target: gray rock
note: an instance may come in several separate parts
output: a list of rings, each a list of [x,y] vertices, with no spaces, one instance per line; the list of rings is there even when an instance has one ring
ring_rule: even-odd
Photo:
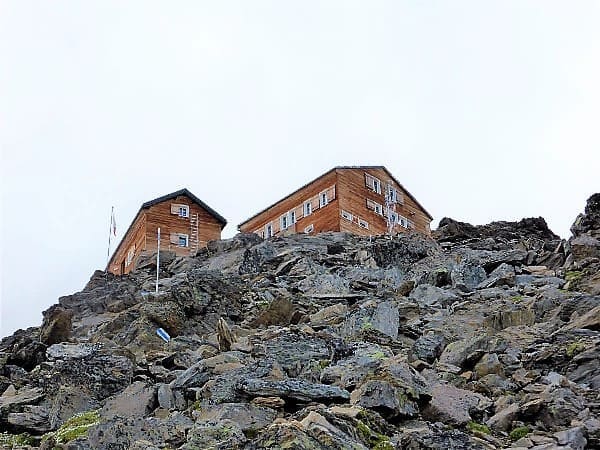
[[[315,383],[311,383],[298,379],[287,379],[280,381],[273,381],[248,378],[242,380],[238,385],[238,389],[247,394],[254,397],[259,396],[273,396],[306,402],[310,401],[331,402],[345,402],[349,400],[350,396],[349,392],[338,387]]]
[[[422,412],[423,416],[429,420],[438,421],[455,425],[464,425],[473,419],[471,414],[476,413],[481,413],[491,406],[491,401],[482,395],[465,390],[457,388],[451,385],[443,384],[438,384],[432,387],[432,399]]]
[[[42,434],[51,430],[52,428],[49,419],[49,413],[46,407],[40,406],[28,406],[30,405],[24,407],[23,412],[8,413],[8,423],[13,427],[21,432],[27,432],[37,434]]]
[[[60,343],[49,346],[46,351],[47,358],[53,360],[62,359],[60,360],[79,359],[88,357],[96,353],[100,347],[95,344],[78,344]]]
[[[128,386],[124,391],[106,400],[105,406],[101,409],[100,414],[102,418],[110,419],[114,417],[144,417],[151,413],[157,405],[156,390],[155,386],[150,386],[143,382],[137,381]]]
[[[69,419],[75,415],[84,412],[100,408],[100,401],[95,398],[93,394],[85,387],[66,385],[59,387],[57,392],[55,392],[51,401],[51,405],[49,413],[50,424],[53,429],[57,428]]]
[[[492,287],[503,286],[515,286],[515,272],[514,268],[510,264],[503,263],[492,271],[487,279],[481,282],[477,287],[477,289],[484,289]]]
[[[320,381],[325,384],[333,384],[348,390],[354,389],[357,386],[368,376],[374,373],[376,369],[380,367],[384,358],[391,356],[391,352],[376,344],[361,343],[354,346],[352,355],[342,359],[333,364],[329,365],[322,370],[320,377]]]
[[[277,414],[275,410],[246,403],[223,403],[216,405],[210,405],[202,406],[195,416],[197,422],[219,423],[226,420],[235,423],[244,433],[256,433],[271,423],[275,418]]]
[[[410,298],[417,302],[419,305],[426,306],[432,306],[436,305],[440,307],[445,307],[460,299],[457,295],[441,288],[426,284],[421,284],[414,289],[410,295]]]
[[[472,262],[467,262],[453,267],[450,275],[453,287],[464,292],[471,292],[482,282],[488,277],[484,269],[480,266]]]
[[[163,384],[158,385],[157,396],[158,406],[167,410],[172,409],[183,410],[187,405],[184,397],[180,390],[173,390],[169,384]]]
[[[416,340],[412,346],[409,355],[409,359],[412,360],[420,359],[429,363],[433,363],[435,359],[441,355],[443,350],[446,345],[446,340],[442,334],[435,334],[431,334],[423,335]]]
[[[569,241],[570,250],[576,262],[588,258],[600,258],[600,240],[586,234],[582,234],[574,238]]]
[[[117,418],[99,423],[89,429],[82,448],[92,448],[96,450],[110,450],[128,448],[136,441],[146,441],[155,446],[177,448],[184,444],[188,439],[188,433],[194,425],[190,419],[181,414],[176,414],[163,419],[153,417],[143,418]]]
[[[556,438],[559,444],[565,446],[569,446],[573,450],[583,450],[586,448],[587,442],[583,431],[581,427],[576,427],[554,433],[554,437]]]
[[[188,435],[187,442],[179,448],[182,450],[191,450],[204,449],[219,450],[242,449],[247,440],[241,428],[235,422],[227,420],[223,420],[215,423],[204,423],[196,424],[190,431]]]
[[[488,337],[484,335],[480,335],[469,338],[453,342],[447,345],[440,356],[439,361],[442,364],[447,364],[460,367],[462,366],[470,355],[478,351],[483,352],[487,347]]]
[[[392,418],[400,416],[405,417],[410,417],[415,416],[418,412],[418,407],[415,401],[409,399],[405,393],[386,381],[380,380],[369,380],[353,391],[350,400],[352,404],[377,411],[384,417],[388,418]]]
[[[486,425],[493,430],[502,431],[511,431],[513,421],[515,421],[520,411],[519,404],[517,403],[513,403],[497,412],[491,417],[486,421]]]
[[[179,375],[170,383],[170,387],[174,389],[178,389],[196,387],[200,387],[209,380],[210,375],[203,361],[201,360],[196,363]]]
[[[503,367],[498,358],[498,354],[494,353],[482,355],[482,357],[473,369],[478,378],[481,378],[489,374],[494,374],[502,376],[504,375]]]
[[[398,336],[399,316],[398,307],[391,302],[383,302],[378,304],[372,317],[371,322],[373,328],[384,334],[396,339]]]
[[[57,344],[58,343],[68,341],[71,336],[72,321],[73,315],[73,311],[65,308],[59,305],[53,305],[47,310],[43,312],[43,323],[40,329],[40,338],[41,342],[47,345]]]

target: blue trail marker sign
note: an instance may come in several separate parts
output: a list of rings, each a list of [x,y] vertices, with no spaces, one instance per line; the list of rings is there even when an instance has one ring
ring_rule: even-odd
[[[171,338],[170,337],[168,333],[162,328],[158,328],[156,331],[157,335],[167,343],[169,342]]]

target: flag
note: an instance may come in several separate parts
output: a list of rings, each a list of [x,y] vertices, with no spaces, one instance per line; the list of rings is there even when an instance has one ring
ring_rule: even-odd
[[[111,229],[112,233],[116,238],[116,222],[114,214],[114,207],[112,207],[111,212]]]

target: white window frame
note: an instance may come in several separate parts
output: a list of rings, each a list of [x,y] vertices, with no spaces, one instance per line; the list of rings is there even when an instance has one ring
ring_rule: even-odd
[[[366,229],[369,229],[369,223],[366,221],[360,218],[359,217],[358,222],[359,227]]]
[[[272,237],[273,237],[274,233],[273,224],[274,223],[270,222],[265,225],[264,233],[265,239]]]
[[[353,214],[347,211],[343,210],[341,210],[341,217],[351,222],[353,221]]]
[[[178,242],[177,246],[180,247],[185,248],[189,247],[189,237],[187,234],[183,234],[179,233],[178,236]],[[184,240],[185,245],[181,245],[182,239]]]
[[[319,206],[320,208],[324,207],[329,203],[328,198],[327,191],[326,191],[319,193]]]
[[[185,205],[179,205],[178,210],[178,216],[184,218],[188,218],[189,216],[189,206]]]
[[[286,213],[280,217],[280,226],[281,230],[284,230],[288,228],[289,226],[288,214]]]
[[[304,233],[307,234],[312,233],[314,230],[314,224],[311,224],[306,227],[305,226]]]
[[[312,213],[312,205],[311,201],[308,201],[304,203],[304,209],[303,207],[305,217],[311,215]]]
[[[291,225],[295,224],[297,220],[296,219],[296,211],[290,211],[289,214],[289,219],[290,225]]]
[[[365,185],[373,191],[379,194],[381,194],[381,180],[365,172]]]
[[[398,192],[393,186],[389,185],[388,187],[388,191],[387,195],[388,197],[388,201],[394,203],[398,202]]]
[[[408,224],[408,220],[406,217],[399,215],[398,216],[398,223],[404,228],[409,228]]]
[[[399,217],[399,216],[396,212],[392,211],[390,211],[389,216],[391,222],[395,224],[398,223]]]
[[[383,205],[380,204],[372,200],[367,198],[366,200],[366,204],[367,208],[373,211],[377,214],[381,216],[385,215],[384,214]]]

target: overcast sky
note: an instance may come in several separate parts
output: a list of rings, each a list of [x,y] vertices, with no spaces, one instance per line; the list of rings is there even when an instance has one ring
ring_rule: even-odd
[[[186,187],[229,220],[224,236],[232,237],[239,222],[335,165],[384,164],[434,216],[433,228],[444,215],[476,224],[544,215],[553,231],[564,237],[588,196],[600,188],[600,3],[596,1],[347,1],[127,1],[5,1],[0,2],[0,144],[2,149],[1,336],[42,322],[41,312],[60,297],[81,290],[94,270],[105,266],[110,209],[115,205],[119,239],[144,201]]]

